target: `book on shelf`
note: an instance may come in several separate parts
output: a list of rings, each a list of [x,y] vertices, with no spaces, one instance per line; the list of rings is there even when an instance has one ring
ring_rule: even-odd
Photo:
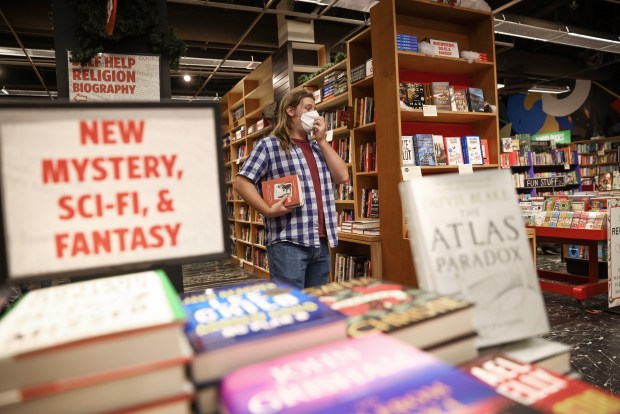
[[[364,278],[372,276],[372,265],[371,261],[367,256],[355,255],[351,255],[344,253],[336,253],[334,257],[334,268],[333,281],[344,281],[356,278]]]
[[[481,88],[469,87],[466,91],[468,99],[469,105],[469,110],[473,112],[485,112],[484,96],[484,92]]]
[[[480,171],[474,174],[432,176],[424,179],[400,183],[401,197],[411,234],[416,236],[410,239],[418,283],[422,289],[460,298],[475,303],[474,322],[479,335],[478,346],[489,346],[532,337],[548,332],[549,326],[538,280],[512,180],[509,171]]]
[[[482,165],[483,163],[483,157],[482,152],[481,141],[479,136],[461,136],[461,142],[464,162],[465,164]]]
[[[488,139],[484,138],[480,138],[480,144],[482,152],[483,164],[489,164],[491,163],[490,159],[490,155]]]
[[[224,374],[249,363],[265,360],[287,352],[291,352],[346,337],[346,317],[324,305],[317,300],[286,284],[275,281],[269,282],[245,283],[183,294],[181,298],[189,317],[186,333],[196,353],[190,365],[192,379],[199,384],[205,384],[219,380]]]
[[[436,106],[438,110],[451,111],[452,107],[450,99],[450,86],[448,82],[431,82],[432,100],[432,104]]]
[[[0,412],[64,412],[105,411],[124,408],[187,393],[183,372],[193,353],[182,330],[186,315],[174,289],[163,271],[149,271],[49,287],[28,292],[0,321]],[[149,379],[170,380],[169,390],[145,390],[117,401],[98,401],[113,397],[110,390],[123,390],[122,384],[133,384]]]
[[[469,302],[395,283],[368,278],[333,283],[305,289],[304,292],[316,297],[323,303],[348,316],[347,333],[349,337],[359,337],[379,333],[388,334],[411,345],[434,353],[430,349],[437,351],[448,345],[452,346],[454,342],[462,342],[458,350],[450,355],[449,363],[458,364],[478,356],[474,340],[476,335],[472,315],[473,305]]]
[[[464,157],[463,150],[460,137],[445,137],[444,139],[448,165],[455,165],[464,163]]]
[[[480,349],[480,355],[495,354],[502,354],[521,363],[532,364],[559,374],[567,374],[571,369],[570,360],[571,346],[555,341],[536,337],[501,345]]]
[[[416,165],[415,154],[414,149],[413,136],[401,136],[401,148],[402,166],[412,166]]]
[[[416,134],[413,138],[414,149],[415,165],[422,166],[436,166],[434,143],[433,136],[430,134]]]
[[[301,185],[301,181],[297,175],[290,175],[264,181],[261,183],[263,199],[266,201],[269,206],[276,204],[280,199],[285,198],[284,206],[289,207],[298,207],[304,205],[303,191]]]
[[[536,365],[520,362],[503,355],[484,355],[460,367],[482,383],[492,386],[497,392],[519,403],[544,413],[616,413],[620,412],[620,399],[585,382],[552,372]]]
[[[266,406],[271,412],[286,413],[316,413],[331,414],[373,412],[424,412],[461,414],[470,413],[483,414],[517,412],[526,413],[530,411],[466,374],[426,353],[385,335],[373,335],[362,338],[342,340],[239,369],[226,377],[222,382],[221,395],[224,411],[229,414],[260,412]],[[521,411],[511,411],[511,407],[519,407]]]
[[[463,112],[469,112],[469,108],[466,89],[462,88],[454,88],[453,93],[454,109],[452,110]]]
[[[500,138],[501,142],[502,153],[509,153],[513,152],[512,142],[512,138],[510,137],[506,137],[504,138]]]
[[[444,139],[442,135],[437,135],[433,134],[432,136],[436,165],[441,166],[448,165],[448,161],[447,156]]]

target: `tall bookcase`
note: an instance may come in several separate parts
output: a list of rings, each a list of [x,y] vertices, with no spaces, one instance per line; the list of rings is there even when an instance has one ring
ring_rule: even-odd
[[[228,222],[230,227],[232,260],[241,265],[244,269],[263,277],[268,277],[268,267],[266,263],[266,249],[264,245],[264,227],[260,214],[246,204],[236,192],[233,187],[236,175],[257,141],[270,133],[272,126],[266,124],[263,113],[273,102],[272,61],[268,57],[264,62],[232,88],[221,100],[222,127],[224,135],[224,147],[225,174],[228,214]],[[259,130],[261,122],[265,125]]]
[[[613,173],[620,171],[620,136],[606,138],[578,141],[571,144],[578,154],[581,167],[581,185],[586,189],[592,190],[596,189],[597,180],[600,174],[605,173],[609,173],[613,178]],[[620,188],[620,183],[614,183],[614,188]]]
[[[490,164],[474,166],[474,170],[499,168],[499,129],[497,113],[437,111],[437,117],[425,116],[422,110],[400,111],[399,82],[449,82],[458,86],[482,88],[486,102],[497,106],[497,99],[493,17],[491,13],[440,4],[425,0],[382,0],[371,9],[371,35],[374,78],[374,93],[376,102],[377,172],[380,200],[381,246],[383,261],[383,277],[387,279],[412,284],[416,283],[413,261],[404,223],[404,216],[398,188],[401,178],[401,136],[419,134],[439,134],[445,136],[477,135],[488,140]],[[462,58],[435,57],[412,52],[397,51],[397,33],[415,35],[420,40],[427,38],[458,42],[459,51],[468,50],[485,53],[489,61],[469,63]],[[457,172],[457,166],[421,167],[423,175]]]

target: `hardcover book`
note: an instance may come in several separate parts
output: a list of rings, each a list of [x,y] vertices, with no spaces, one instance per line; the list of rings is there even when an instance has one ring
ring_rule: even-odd
[[[197,355],[191,363],[193,380],[198,383],[206,383],[218,380],[226,373],[247,364],[272,358],[286,352],[291,352],[346,337],[346,317],[324,305],[319,301],[284,283],[273,281],[228,286],[189,293],[182,295],[183,304],[189,315],[186,333]]]
[[[478,88],[471,87],[467,89],[467,95],[469,103],[469,107],[470,111],[477,112],[485,112],[484,107],[484,94],[482,89]]]
[[[450,100],[450,88],[448,82],[431,82],[432,98],[432,104],[436,106],[438,110],[452,111]]]
[[[402,161],[402,166],[411,166],[416,165],[415,160],[416,159],[414,151],[413,136],[401,136],[401,143],[402,147],[401,151]]]
[[[502,150],[503,153],[506,153],[513,152],[512,143],[512,139],[511,137],[507,137],[505,138],[501,138]]]
[[[110,373],[132,366],[139,367],[171,360],[188,360],[191,353],[181,328],[187,317],[174,289],[163,271],[149,271],[49,287],[28,292],[0,321],[0,391],[15,391],[40,386],[50,389],[59,381]]]
[[[475,414],[518,412],[525,413],[531,412],[525,407],[518,407],[522,411],[511,411],[517,404],[466,374],[424,352],[384,335],[374,335],[363,338],[348,339],[280,357],[269,361],[244,367],[225,377],[222,383],[221,392],[222,405],[226,414],[257,413],[333,414],[352,413],[421,413],[425,412],[463,414]]]
[[[464,163],[463,153],[461,143],[461,137],[445,137],[444,139],[448,165],[455,165]]]
[[[481,355],[494,354],[502,354],[521,363],[534,364],[542,368],[561,374],[566,374],[571,370],[570,359],[571,346],[556,341],[535,337],[503,345],[486,348],[480,350]]]
[[[483,383],[492,386],[499,393],[515,401],[545,413],[581,412],[586,413],[620,413],[620,400],[612,395],[584,382],[554,373],[535,365],[519,362],[502,355],[488,355],[483,356],[464,365],[462,369]]]
[[[370,278],[365,278],[330,284],[305,289],[304,292],[319,299],[323,303],[348,316],[347,332],[349,337],[358,337],[378,333],[385,333],[419,348],[426,348],[475,331],[472,314],[472,304],[465,301],[390,282],[386,282]]]
[[[417,134],[413,137],[413,141],[415,150],[415,157],[416,165],[421,166],[436,166],[433,138],[431,134]]]
[[[464,163],[468,164],[479,165],[483,165],[483,160],[482,149],[480,140],[480,136],[462,136],[461,139],[461,144],[463,149],[463,153]]]
[[[448,165],[448,161],[443,135],[436,135],[432,135],[436,164],[440,166]]]
[[[474,322],[479,335],[478,346],[489,346],[532,337],[548,332],[549,326],[535,267],[531,254],[510,172],[506,170],[476,172],[476,174],[431,176],[424,179],[400,183],[401,197],[410,230],[417,237],[410,239],[418,281],[422,289],[436,292],[441,295],[456,296],[475,304]]]
[[[469,108],[466,89],[462,88],[454,88],[453,95],[455,106],[455,110],[463,112],[469,112]]]
[[[289,207],[298,207],[304,205],[304,199],[300,181],[297,175],[290,175],[270,180],[263,181],[261,185],[263,199],[271,206],[277,203],[280,199],[285,198],[284,206]]]

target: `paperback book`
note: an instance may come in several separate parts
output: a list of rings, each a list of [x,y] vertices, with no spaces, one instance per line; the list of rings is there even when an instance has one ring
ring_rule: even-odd
[[[196,383],[202,384],[219,380],[226,373],[247,364],[272,358],[287,352],[291,352],[346,337],[346,317],[323,304],[319,301],[286,284],[275,281],[234,285],[183,294],[181,299],[189,317],[185,330],[191,344],[197,354],[191,364],[192,377]]]
[[[442,295],[456,296],[474,303],[474,322],[479,335],[478,347],[495,345],[536,336],[548,332],[549,326],[538,280],[510,172],[505,170],[480,172],[464,175],[447,175],[428,177],[423,180],[408,181],[400,184],[401,195],[410,231],[415,237],[410,240],[418,281],[422,289],[436,292]]]

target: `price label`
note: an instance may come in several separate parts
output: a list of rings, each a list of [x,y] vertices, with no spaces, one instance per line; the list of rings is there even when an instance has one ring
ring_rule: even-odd
[[[423,105],[423,116],[429,116],[436,117],[438,116],[437,111],[437,107],[434,105]]]
[[[569,163],[565,163],[564,166],[564,170],[568,170],[570,169],[570,165]]]
[[[419,166],[409,166],[405,167],[401,167],[403,181],[408,181],[412,180],[421,179],[422,178],[422,174],[421,167]]]
[[[471,164],[458,164],[458,170],[459,174],[473,174],[473,165]]]

